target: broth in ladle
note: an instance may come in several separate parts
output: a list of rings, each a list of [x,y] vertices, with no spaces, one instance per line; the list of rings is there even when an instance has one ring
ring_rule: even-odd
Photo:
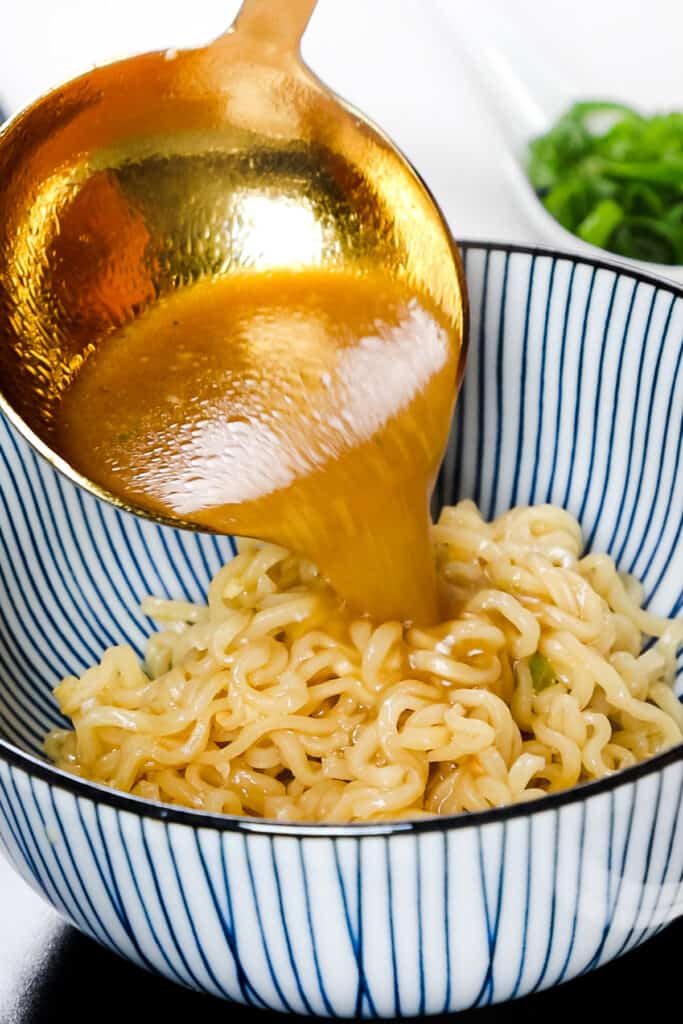
[[[428,299],[383,276],[290,270],[209,280],[167,298],[109,337],[87,361],[56,410],[55,449],[86,476],[127,501],[185,523],[277,541],[313,560],[353,608],[379,618],[433,622],[438,614],[435,570],[429,535],[429,496],[446,441],[460,364],[462,338]]]

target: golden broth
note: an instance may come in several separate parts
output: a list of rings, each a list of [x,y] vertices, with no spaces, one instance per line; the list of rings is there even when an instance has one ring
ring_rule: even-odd
[[[239,275],[204,282],[163,299],[135,321],[111,335],[86,362],[56,410],[54,448],[85,475],[127,501],[178,520],[214,530],[273,540],[311,558],[353,608],[379,618],[431,622],[438,617],[436,578],[429,536],[429,496],[446,441],[460,371],[462,339],[428,300],[381,276],[303,270]]]

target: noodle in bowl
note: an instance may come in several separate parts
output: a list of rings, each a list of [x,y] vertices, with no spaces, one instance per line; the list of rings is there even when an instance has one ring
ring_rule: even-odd
[[[250,1004],[299,1013],[376,1017],[447,1012],[523,995],[569,978],[628,950],[683,912],[683,862],[680,632],[683,496],[681,457],[683,295],[673,287],[609,267],[549,253],[475,244],[464,248],[473,317],[470,362],[434,504],[444,511],[434,536],[439,571],[456,609],[443,625],[428,630],[352,620],[310,566],[272,545],[247,544],[232,561],[229,542],[146,524],[82,494],[38,460],[7,423],[0,424],[0,491],[3,501],[0,647],[0,846],[22,875],[82,931],[134,961],[191,987]],[[51,693],[65,677],[56,695],[80,735],[77,745]],[[48,763],[42,745],[51,732],[50,753],[71,775]]]
[[[274,544],[247,543],[211,582],[207,606],[151,598],[142,609],[166,627],[147,641],[145,673],[130,647],[109,648],[99,665],[57,686],[59,706],[75,723],[75,731],[53,731],[46,747],[58,765],[91,780],[150,799],[218,813],[253,814],[284,821],[365,821],[481,810],[534,798],[612,773],[682,742],[683,708],[672,692],[677,650],[683,643],[683,620],[660,619],[639,608],[635,581],[621,579],[608,555],[579,556],[583,545],[579,526],[569,514],[552,506],[513,509],[491,524],[484,523],[471,501],[444,510],[434,531],[443,586],[458,615],[431,630],[389,622],[377,625],[344,611],[313,566]],[[661,639],[643,652],[646,633]]]

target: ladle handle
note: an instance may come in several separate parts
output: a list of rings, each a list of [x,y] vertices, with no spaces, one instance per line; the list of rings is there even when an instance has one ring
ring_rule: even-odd
[[[318,0],[244,0],[230,30],[247,34],[268,43],[277,45],[280,49],[295,53],[299,51],[301,40]]]

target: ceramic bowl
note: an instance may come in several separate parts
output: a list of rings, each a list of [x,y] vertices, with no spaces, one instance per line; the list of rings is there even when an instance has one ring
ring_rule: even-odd
[[[312,827],[213,816],[151,804],[70,778],[46,764],[41,753],[44,735],[61,720],[50,691],[63,674],[83,671],[108,645],[127,640],[139,651],[152,625],[136,609],[149,593],[201,600],[210,578],[231,551],[229,540],[160,528],[103,505],[61,478],[2,421],[0,435],[0,847],[22,876],[77,928],[122,956],[183,985],[251,1005],[302,1014],[378,1017],[448,1012],[522,996],[590,970],[636,946],[683,912],[683,746],[608,779],[512,808],[409,823]],[[683,604],[683,474],[681,464],[683,400],[683,291],[648,277],[575,257],[517,247],[473,244],[464,246],[472,307],[471,353],[436,497],[438,504],[471,495],[488,517],[516,504],[551,501],[569,508],[582,521],[588,546],[612,552],[619,566],[643,579],[650,608],[676,615]]]

